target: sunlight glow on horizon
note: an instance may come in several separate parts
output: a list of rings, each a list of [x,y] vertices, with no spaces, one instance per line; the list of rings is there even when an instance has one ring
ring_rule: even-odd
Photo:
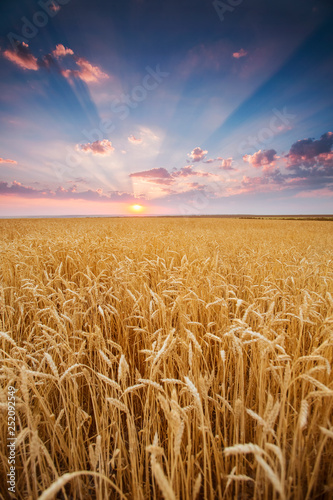
[[[135,213],[140,213],[142,212],[144,208],[143,206],[138,204],[135,204],[130,206],[130,210]]]

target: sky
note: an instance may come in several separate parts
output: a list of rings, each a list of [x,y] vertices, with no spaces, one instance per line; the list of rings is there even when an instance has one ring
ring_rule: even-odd
[[[148,0],[2,0],[0,10],[0,216],[83,215],[192,215],[227,214],[333,214],[333,3],[329,0],[182,0],[163,2]]]

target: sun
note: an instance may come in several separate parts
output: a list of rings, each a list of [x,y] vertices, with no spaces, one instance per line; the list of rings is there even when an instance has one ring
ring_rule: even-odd
[[[138,204],[135,204],[130,206],[130,210],[133,212],[138,213],[142,212],[144,207],[143,206]]]

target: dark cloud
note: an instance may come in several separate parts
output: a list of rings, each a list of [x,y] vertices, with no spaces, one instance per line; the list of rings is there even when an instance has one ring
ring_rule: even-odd
[[[290,176],[317,178],[321,177],[322,178],[331,179],[333,176],[333,154],[332,150],[333,142],[333,132],[327,132],[321,136],[321,138],[317,140],[313,139],[306,139],[300,140],[293,144],[285,158],[287,171],[292,172]]]
[[[300,162],[309,160],[314,158],[319,155],[330,152],[333,144],[333,132],[328,132],[323,134],[319,140],[311,139],[311,138],[300,140],[293,144],[290,149],[288,156],[292,162],[296,161]]]

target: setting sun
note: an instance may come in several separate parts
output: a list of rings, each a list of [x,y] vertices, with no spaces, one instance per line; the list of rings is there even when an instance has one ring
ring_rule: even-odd
[[[138,204],[135,204],[130,206],[131,211],[137,213],[142,212],[143,208],[144,208],[143,206]]]

